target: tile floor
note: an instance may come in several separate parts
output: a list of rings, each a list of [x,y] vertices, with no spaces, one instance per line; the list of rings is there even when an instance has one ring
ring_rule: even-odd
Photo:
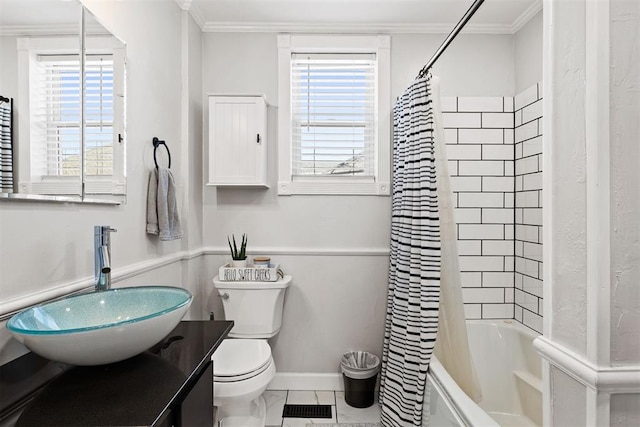
[[[300,391],[290,390],[276,391],[268,390],[263,395],[267,406],[266,427],[304,427],[309,423],[337,423],[380,422],[380,411],[379,406],[376,401],[371,407],[362,409],[350,407],[345,401],[344,391]],[[282,418],[282,414],[285,403],[290,404],[313,404],[332,405],[332,419],[324,419]]]

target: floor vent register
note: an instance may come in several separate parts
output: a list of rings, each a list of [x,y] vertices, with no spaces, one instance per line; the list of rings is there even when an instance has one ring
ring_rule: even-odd
[[[285,404],[282,417],[285,418],[325,418],[330,419],[332,416],[331,405],[322,405],[300,404]]]

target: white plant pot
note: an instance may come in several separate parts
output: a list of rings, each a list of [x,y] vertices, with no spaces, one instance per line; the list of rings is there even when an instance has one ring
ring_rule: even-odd
[[[236,268],[246,268],[247,266],[247,259],[243,259],[245,260],[232,260],[232,266]]]

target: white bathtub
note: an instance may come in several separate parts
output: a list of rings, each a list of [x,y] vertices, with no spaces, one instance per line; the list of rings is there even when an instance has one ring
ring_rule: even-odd
[[[495,427],[518,426],[542,426],[541,358],[533,347],[533,341],[538,334],[513,320],[480,320],[476,321],[466,321],[471,351],[482,391],[482,399],[477,404],[466,395],[449,375],[437,358],[432,359],[427,380],[431,387],[430,404],[430,426],[436,427],[463,426]]]

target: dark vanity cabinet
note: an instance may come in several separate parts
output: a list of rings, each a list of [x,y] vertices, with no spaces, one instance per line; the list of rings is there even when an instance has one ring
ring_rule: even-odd
[[[171,415],[166,420],[163,425],[169,427],[211,426],[213,423],[214,412],[213,403],[213,364],[209,363],[203,374],[186,396],[180,405],[176,405],[171,411]]]
[[[183,321],[162,341],[146,352],[118,363],[90,367],[70,366],[48,361],[30,353],[0,368],[0,408],[6,413],[13,411],[20,402],[16,395],[22,395],[22,401],[28,401],[15,422],[15,426],[137,426],[188,427],[211,426],[213,422],[213,368],[211,356],[233,326],[233,322],[217,321]],[[22,389],[18,386],[20,382],[24,383]]]

